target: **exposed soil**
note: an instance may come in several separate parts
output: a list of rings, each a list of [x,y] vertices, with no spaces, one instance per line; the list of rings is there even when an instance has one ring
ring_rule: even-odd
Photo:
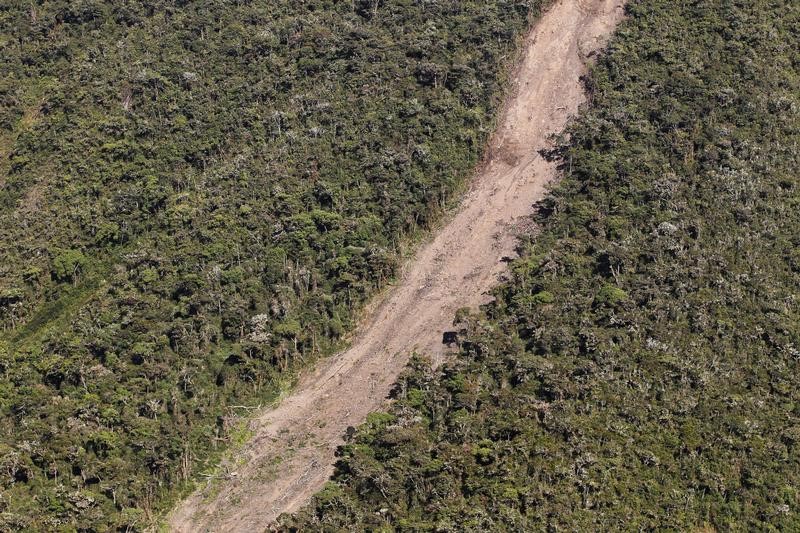
[[[459,211],[418,253],[406,267],[397,284],[375,304],[348,350],[321,362],[301,378],[296,388],[275,408],[261,414],[250,423],[254,436],[226,466],[229,476],[195,492],[169,515],[169,526],[177,532],[247,532],[266,529],[281,513],[295,511],[323,486],[333,473],[334,453],[349,426],[358,426],[370,412],[381,408],[392,385],[414,351],[431,355],[435,361],[444,357],[443,332],[449,330],[457,308],[475,307],[488,301],[487,291],[495,285],[506,267],[503,258],[514,254],[516,231],[532,212],[532,204],[543,196],[546,186],[556,175],[556,164],[543,159],[538,151],[549,148],[548,137],[561,131],[586,98],[580,78],[586,71],[586,60],[603,45],[623,15],[624,0],[559,0],[543,16],[527,38],[525,52],[483,166],[474,179]]]

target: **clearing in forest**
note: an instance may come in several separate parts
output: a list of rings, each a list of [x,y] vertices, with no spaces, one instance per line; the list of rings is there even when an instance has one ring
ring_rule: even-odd
[[[497,130],[491,141],[486,158],[456,214],[416,255],[406,268],[395,287],[373,306],[349,349],[316,365],[301,378],[296,388],[277,406],[251,421],[252,438],[223,469],[230,475],[196,491],[169,515],[169,526],[176,531],[250,531],[270,525],[281,513],[295,511],[327,482],[333,472],[334,454],[348,427],[361,424],[369,413],[381,408],[391,387],[413,351],[442,358],[442,333],[450,328],[456,309],[477,306],[487,301],[486,291],[495,285],[505,266],[502,258],[514,254],[516,230],[532,212],[532,204],[543,196],[547,184],[557,175],[556,163],[544,160],[538,152],[549,147],[549,136],[559,133],[585,100],[581,77],[586,71],[586,58],[601,47],[623,16],[624,0],[562,0],[552,6],[526,38],[525,50]]]

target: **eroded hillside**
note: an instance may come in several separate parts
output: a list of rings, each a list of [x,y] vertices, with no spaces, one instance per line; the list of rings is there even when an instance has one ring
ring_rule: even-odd
[[[403,242],[436,219],[473,170],[494,122],[506,67],[540,2],[273,1],[269,2],[134,2],[42,0],[5,2],[0,8],[0,382],[0,530],[143,527],[191,476],[213,464],[222,449],[241,437],[237,422],[253,407],[267,403],[298,368],[339,348],[365,301],[395,276]]]
[[[563,180],[537,211],[538,233],[525,244],[523,257],[512,263],[513,278],[496,291],[497,301],[478,316],[461,317],[460,357],[435,372],[419,357],[395,388],[396,402],[387,413],[374,414],[342,448],[334,479],[298,516],[284,518],[286,530],[517,531],[671,530],[684,531],[797,530],[800,526],[800,221],[800,11],[796,2],[633,0],[605,58],[597,64],[589,81],[592,105],[569,130],[563,149]]]

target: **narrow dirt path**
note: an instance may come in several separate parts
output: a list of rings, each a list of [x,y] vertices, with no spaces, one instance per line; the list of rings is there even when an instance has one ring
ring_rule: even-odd
[[[624,0],[559,0],[547,11],[527,38],[526,49],[486,162],[454,218],[421,250],[405,270],[398,284],[379,302],[347,351],[324,361],[300,379],[298,386],[281,404],[250,422],[255,436],[228,465],[232,475],[212,487],[197,491],[170,513],[169,525],[175,532],[248,532],[265,529],[282,513],[298,510],[332,476],[334,455],[348,426],[358,426],[370,412],[380,409],[391,386],[414,350],[442,358],[442,333],[450,327],[457,308],[477,306],[487,301],[486,291],[495,285],[505,266],[501,259],[514,253],[516,228],[532,211],[532,204],[543,196],[546,184],[556,175],[555,164],[542,160],[538,151],[549,146],[548,136],[560,132],[586,98],[579,77],[585,73],[587,55],[601,47],[622,17]]]

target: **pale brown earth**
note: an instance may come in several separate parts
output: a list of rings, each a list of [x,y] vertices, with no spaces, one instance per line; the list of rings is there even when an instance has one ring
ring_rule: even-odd
[[[586,99],[580,78],[586,71],[588,57],[601,47],[623,16],[624,0],[561,0],[548,9],[525,40],[525,49],[497,129],[481,166],[454,217],[409,261],[397,284],[372,307],[349,349],[316,365],[278,405],[251,420],[252,438],[221,470],[228,473],[196,491],[168,516],[169,527],[178,532],[248,532],[266,529],[281,513],[296,511],[322,487],[333,472],[334,454],[348,427],[362,424],[368,413],[382,408],[390,388],[414,351],[427,354],[438,360],[443,356],[442,333],[450,328],[457,308],[477,306],[489,300],[486,291],[495,285],[506,267],[502,259],[515,253],[516,230],[532,213],[532,204],[543,196],[546,186],[556,175],[556,163],[545,161],[538,152],[549,147],[548,137],[560,132]]]

